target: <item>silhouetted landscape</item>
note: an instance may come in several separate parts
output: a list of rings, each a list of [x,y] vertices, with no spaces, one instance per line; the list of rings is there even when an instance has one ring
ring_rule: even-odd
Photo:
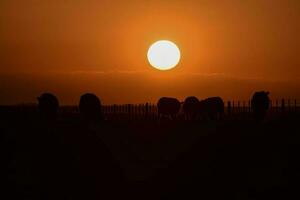
[[[178,199],[221,200],[226,199],[235,200],[300,199],[300,55],[300,0],[294,0],[187,0],[28,0],[0,0],[0,121],[1,177],[0,200],[18,199],[23,200],[97,200],[102,199],[141,200]]]
[[[195,97],[188,97],[183,103],[169,98],[161,98],[157,105],[148,103],[139,105],[102,105],[98,97],[90,93],[81,96],[79,106],[67,106],[59,107],[59,100],[49,92],[39,96],[37,105],[1,106],[1,130],[3,151],[9,153],[4,156],[4,163],[8,170],[5,174],[8,182],[3,193],[10,195],[21,195],[22,199],[114,199],[118,198],[139,199],[190,198],[223,199],[227,198],[240,199],[265,199],[274,198],[285,199],[298,194],[298,180],[300,170],[297,157],[300,152],[299,124],[300,120],[299,107],[296,102],[287,101],[271,102],[265,92],[257,92],[249,102],[226,102],[220,117],[213,114],[218,112],[213,105],[221,105],[201,102],[223,102],[221,98],[208,98],[208,100],[199,100]],[[203,110],[203,104],[205,112],[199,112],[197,117],[197,109]]]

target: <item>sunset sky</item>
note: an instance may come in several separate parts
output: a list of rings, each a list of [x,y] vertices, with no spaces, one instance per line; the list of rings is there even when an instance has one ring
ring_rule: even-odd
[[[104,104],[117,103],[140,103],[148,101],[155,102],[162,96],[173,96],[182,100],[187,96],[195,95],[201,99],[210,96],[220,96],[226,99],[248,99],[255,90],[267,90],[271,92],[271,98],[300,98],[300,0],[295,0],[137,0],[0,0],[0,104],[10,104],[30,102],[36,102],[36,97],[43,92],[52,92],[57,95],[62,104],[78,104],[80,94],[92,92],[98,95]],[[179,65],[170,71],[160,71],[151,67],[147,59],[147,51],[151,44],[160,39],[171,40],[179,46],[182,56]]]

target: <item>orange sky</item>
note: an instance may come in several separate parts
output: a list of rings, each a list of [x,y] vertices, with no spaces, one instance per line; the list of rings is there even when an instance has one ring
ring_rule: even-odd
[[[44,91],[55,92],[63,104],[77,104],[80,94],[87,92],[95,92],[106,103],[133,103],[157,100],[161,96],[174,96],[181,99],[189,95],[196,95],[200,98],[219,95],[226,99],[247,99],[254,90],[266,89],[270,91],[273,98],[284,97],[300,98],[300,0],[226,0],[222,1],[206,0],[188,0],[184,1],[168,0],[149,0],[145,1],[137,0],[102,1],[96,0],[1,0],[0,8],[0,104],[10,104],[24,102],[34,102],[37,95]],[[161,39],[167,39],[176,43],[181,48],[182,58],[180,63],[174,70],[162,72],[150,67],[146,57],[148,47],[154,42]]]

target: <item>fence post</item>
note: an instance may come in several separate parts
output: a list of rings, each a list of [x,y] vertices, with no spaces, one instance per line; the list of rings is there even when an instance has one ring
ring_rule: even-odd
[[[151,103],[149,103],[149,111],[148,115],[149,113],[149,118],[152,119],[153,108]]]
[[[227,112],[230,116],[231,112],[231,102],[229,100],[227,103]]]
[[[137,119],[138,111],[138,104],[133,105],[134,109],[133,110],[134,119]]]
[[[153,107],[152,113],[153,111],[152,116],[153,114],[153,119],[155,119],[156,115],[156,105],[155,104],[151,105],[153,106],[152,109]]]
[[[131,120],[131,104],[128,104],[127,107],[128,115],[128,119]]]
[[[285,100],[283,98],[281,101],[281,112],[284,113],[285,111]]]
[[[149,109],[148,111],[149,107],[148,101],[145,105],[145,116],[146,120],[148,117],[148,113]]]
[[[115,118],[115,114],[114,116],[115,112],[115,105],[111,105],[110,113],[113,120]]]

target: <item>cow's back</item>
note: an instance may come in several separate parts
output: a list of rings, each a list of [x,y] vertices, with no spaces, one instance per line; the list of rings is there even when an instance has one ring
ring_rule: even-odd
[[[269,92],[259,91],[261,92],[255,92],[253,96],[252,97],[251,102],[251,106],[254,112],[255,111],[264,111],[268,109],[269,108],[269,104],[270,100],[268,96]]]
[[[219,114],[223,114],[224,112],[224,103],[222,99],[223,98],[217,97],[211,97],[204,100],[200,101],[200,105],[199,108],[201,113],[205,113],[211,115]]]
[[[168,115],[174,115],[178,113],[180,109],[180,102],[175,98],[167,97],[164,97],[160,98],[157,104],[158,112],[159,114]]]
[[[196,114],[198,111],[199,104],[200,102],[198,98],[193,96],[191,96],[186,98],[183,104],[183,112],[188,115],[191,114]]]

